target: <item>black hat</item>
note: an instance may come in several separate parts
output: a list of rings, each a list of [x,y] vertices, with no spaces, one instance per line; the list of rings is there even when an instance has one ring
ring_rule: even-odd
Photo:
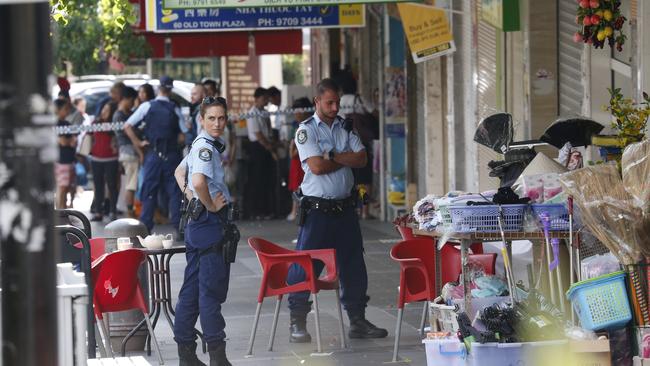
[[[160,87],[171,90],[172,88],[173,90],[173,84],[174,80],[171,77],[167,76],[163,76],[159,79],[160,83]]]

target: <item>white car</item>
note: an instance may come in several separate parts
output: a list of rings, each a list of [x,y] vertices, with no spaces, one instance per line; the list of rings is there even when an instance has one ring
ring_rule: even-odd
[[[103,75],[82,76],[76,81],[72,83],[69,93],[72,100],[82,96],[86,101],[86,113],[93,115],[100,101],[109,95],[110,87],[117,81],[122,81],[126,86],[130,86],[137,90],[141,85],[147,83],[153,86],[156,93],[159,85],[159,80],[140,75],[134,76],[125,75],[121,76]],[[191,90],[194,84],[190,82],[175,80],[171,99],[179,105],[186,120],[189,115],[189,110]],[[60,89],[56,84],[52,91],[53,98],[57,97]]]

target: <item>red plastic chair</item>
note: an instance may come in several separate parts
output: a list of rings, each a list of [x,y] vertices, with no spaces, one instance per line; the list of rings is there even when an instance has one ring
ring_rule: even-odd
[[[110,341],[110,336],[103,322],[103,313],[116,312],[134,309],[140,309],[144,315],[149,331],[159,357],[159,364],[164,364],[162,357],[149,316],[147,305],[138,278],[138,270],[140,266],[146,259],[146,253],[139,249],[128,249],[104,255],[94,262],[92,266],[93,300],[95,315],[102,340],[110,357],[114,357]]]
[[[313,297],[315,312],[317,350],[320,354],[322,350],[320,331],[320,323],[317,293],[321,290],[332,290],[336,291],[337,307],[339,318],[339,328],[342,348],[346,348],[346,342],[344,333],[342,313],[340,304],[339,283],[336,261],[335,249],[330,249],[295,251],[284,248],[258,237],[251,237],[248,241],[249,245],[255,252],[262,268],[263,274],[258,297],[258,302],[247,355],[252,355],[254,341],[263,301],[265,297],[277,296],[272,329],[267,350],[272,351],[282,297],[286,294],[304,291],[310,291]],[[286,282],[289,269],[293,263],[300,265],[305,271],[305,280],[289,286]],[[324,263],[327,274],[319,278],[314,277],[313,260],[318,260]]]
[[[440,250],[441,260],[441,280],[443,285],[449,282],[457,282],[462,271],[461,256],[460,250],[452,245],[447,244]],[[496,253],[489,253],[485,254],[469,254],[469,261],[479,264],[483,267],[486,274],[493,275],[495,274],[495,270],[497,255]]]
[[[398,262],[401,266],[400,279],[399,295],[397,303],[398,311],[395,340],[393,354],[393,362],[397,362],[399,344],[401,333],[401,326],[404,307],[406,303],[424,301],[424,305],[420,329],[421,334],[423,333],[424,323],[428,307],[429,301],[433,301],[436,297],[436,284],[435,280],[436,274],[435,259],[436,251],[433,242],[429,239],[418,238],[401,241],[392,248],[390,254],[392,259]]]
[[[90,245],[90,249],[91,263],[93,262],[106,253],[105,248],[105,238],[89,238]],[[78,243],[73,246],[81,250],[82,244],[83,243]]]

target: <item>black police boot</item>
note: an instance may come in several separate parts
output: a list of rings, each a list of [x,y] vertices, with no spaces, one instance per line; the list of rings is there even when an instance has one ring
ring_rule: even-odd
[[[363,315],[356,316],[350,316],[350,328],[348,334],[350,338],[358,338],[362,339],[379,338],[385,338],[388,334],[387,329],[378,328],[373,324],[368,321]]]
[[[232,366],[228,360],[226,356],[226,342],[221,342],[215,345],[209,344],[208,348],[210,360],[210,366]]]
[[[179,342],[178,346],[179,366],[208,366],[199,360],[196,354],[196,347],[197,347],[196,343],[180,344]]]
[[[290,316],[290,343],[307,343],[311,342],[311,337],[306,328],[306,316]]]

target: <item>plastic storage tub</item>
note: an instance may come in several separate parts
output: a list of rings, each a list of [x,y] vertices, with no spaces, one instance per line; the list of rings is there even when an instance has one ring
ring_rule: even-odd
[[[464,344],[457,339],[425,339],[421,341],[425,346],[426,352],[427,366],[464,366],[466,365],[465,361],[467,354]]]
[[[460,233],[481,232],[500,232],[499,223],[499,205],[485,205],[483,206],[450,206],[449,209],[451,214],[453,231]],[[502,223],[504,231],[509,232],[517,232],[522,231],[525,212],[528,205],[520,204],[515,204],[511,205],[502,205],[503,215],[504,218]]]
[[[483,344],[477,343],[471,343],[471,348],[468,366],[519,366],[526,365],[523,344],[521,343],[487,343]]]
[[[594,331],[599,330],[611,330],[625,326],[632,318],[630,306],[628,300],[625,281],[625,272],[620,271],[572,284],[566,295],[571,302],[579,318],[581,326],[586,329]]]
[[[526,366],[539,366],[560,365],[564,365],[569,356],[568,349],[568,340],[558,340],[556,341],[549,341],[529,342],[523,343],[523,348],[525,363]]]

